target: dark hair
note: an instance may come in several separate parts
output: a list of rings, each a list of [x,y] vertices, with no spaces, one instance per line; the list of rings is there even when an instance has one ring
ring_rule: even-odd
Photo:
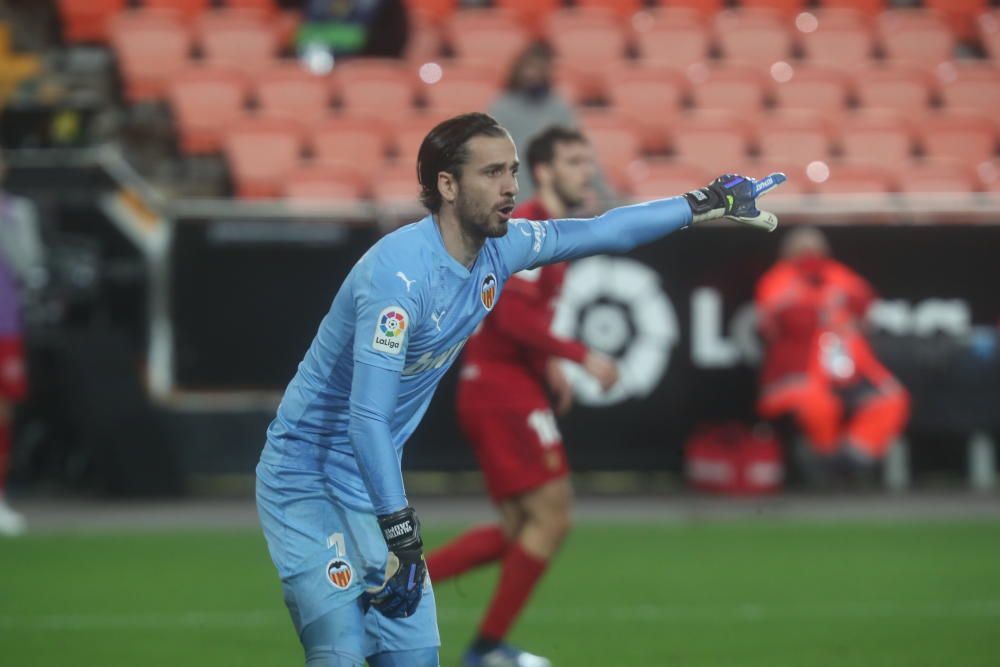
[[[544,42],[536,41],[529,44],[514,60],[511,65],[505,85],[506,89],[512,91],[519,91],[522,87],[522,71],[526,63],[531,60],[544,60],[550,63],[554,60],[555,55],[552,49]]]
[[[421,189],[420,199],[423,205],[434,214],[440,210],[442,199],[438,186],[438,174],[445,171],[460,179],[462,167],[469,159],[467,141],[476,136],[505,137],[507,132],[491,115],[476,112],[459,115],[442,122],[432,129],[423,140],[419,149],[417,163],[417,174]]]
[[[587,143],[587,139],[579,130],[562,126],[552,125],[533,137],[528,145],[526,158],[529,172],[535,183],[535,167],[544,164],[551,164],[554,158],[556,145],[562,143]]]

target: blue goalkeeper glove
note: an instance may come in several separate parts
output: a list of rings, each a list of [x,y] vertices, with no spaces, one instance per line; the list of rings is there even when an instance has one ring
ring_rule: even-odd
[[[784,182],[787,178],[781,173],[774,173],[759,181],[735,174],[727,174],[719,177],[706,187],[684,194],[692,210],[694,223],[722,218],[772,231],[777,227],[777,218],[773,213],[758,210],[756,206],[757,199]]]
[[[377,518],[389,551],[383,584],[367,589],[361,598],[366,612],[370,605],[389,618],[411,617],[416,611],[422,597],[427,570],[422,548],[420,525],[412,507]]]

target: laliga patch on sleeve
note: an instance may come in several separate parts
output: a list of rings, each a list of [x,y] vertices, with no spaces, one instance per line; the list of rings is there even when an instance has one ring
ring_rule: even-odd
[[[375,350],[396,355],[400,354],[406,334],[406,331],[410,324],[408,314],[398,306],[391,306],[382,310],[377,320],[372,345]]]

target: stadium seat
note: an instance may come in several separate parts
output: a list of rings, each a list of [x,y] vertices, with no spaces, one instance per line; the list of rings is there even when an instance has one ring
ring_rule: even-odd
[[[58,8],[60,13],[63,38],[69,43],[106,43],[108,35],[107,25],[110,18],[124,9],[126,5],[126,0],[58,0]]]
[[[829,129],[825,125],[820,114],[808,111],[775,112],[762,119],[757,128],[756,141],[760,157],[765,160],[797,165],[806,165],[816,160],[825,161],[829,159],[831,141]]]
[[[189,24],[193,22],[201,13],[208,10],[211,5],[211,0],[143,0],[142,5],[144,8],[166,10],[176,12],[180,19]]]
[[[686,79],[676,69],[652,66],[626,65],[609,72],[606,86],[610,103],[619,114],[633,123],[640,134],[640,142],[644,151],[655,152],[664,150],[668,144],[670,125],[681,110],[687,84]]]
[[[613,111],[601,110],[580,114],[579,118],[582,129],[595,149],[599,164],[616,188],[624,190],[627,180],[626,175],[629,165],[640,156],[640,134],[627,118]]]
[[[645,12],[633,21],[636,43],[640,57],[650,62],[662,63],[677,67],[683,67],[693,63],[703,62],[708,59],[710,48],[710,35],[699,15],[692,10],[682,9],[663,9]]]
[[[631,164],[627,170],[627,190],[636,200],[643,201],[677,194],[703,187],[719,174],[709,173],[701,167],[667,159],[652,159],[650,160],[637,160]]]
[[[631,18],[635,13],[641,9],[644,4],[643,0],[574,0],[574,7],[586,9],[598,8],[610,10],[621,18],[626,19]]]
[[[368,118],[341,115],[333,117],[316,127],[310,134],[308,139],[314,162],[318,164],[335,164],[350,162],[354,165],[358,172],[368,178],[374,176],[380,165],[384,163],[389,132],[388,128],[379,121]]]
[[[836,161],[827,163],[829,173],[825,180],[813,182],[811,189],[818,194],[825,195],[860,194],[883,194],[888,195],[893,189],[893,174],[885,168],[877,165]]]
[[[411,13],[415,12],[423,14],[429,17],[436,22],[443,22],[455,13],[459,3],[458,0],[406,0],[405,4],[407,8]]]
[[[754,116],[760,113],[764,105],[765,91],[764,78],[760,69],[743,66],[730,65],[707,68],[689,68],[688,74],[692,81],[692,93],[694,104],[697,108],[704,110],[719,110],[738,111],[745,115]]]
[[[394,161],[398,164],[408,165],[411,169],[415,169],[420,146],[429,131],[436,125],[448,117],[432,113],[426,114],[419,114],[409,113],[406,118],[398,121],[392,125],[392,135],[390,139],[394,150]]]
[[[891,111],[872,111],[852,114],[845,119],[838,132],[838,144],[842,155],[847,161],[870,164],[891,169],[902,163],[908,163],[912,158],[914,144],[912,131],[903,114]]]
[[[455,57],[468,60],[489,61],[498,67],[504,67],[523,51],[529,40],[528,31],[517,22],[513,14],[502,10],[470,9],[455,13],[450,20],[448,26],[448,39]]]
[[[367,182],[351,164],[327,164],[302,164],[283,175],[281,186],[281,193],[285,199],[300,203],[322,203],[340,201],[355,202],[366,194]]]
[[[862,12],[872,19],[885,10],[890,3],[888,0],[819,0],[819,5],[823,8],[839,9],[844,8],[857,10]]]
[[[674,125],[671,142],[675,156],[680,161],[701,167],[714,174],[724,173],[731,169],[733,164],[744,160],[747,156],[749,146],[748,135],[744,119],[735,112],[714,111],[710,112],[703,111],[684,114]]]
[[[870,28],[866,25],[830,25],[821,22],[813,32],[800,33],[799,40],[804,57],[809,62],[837,67],[843,69],[855,69],[869,64],[874,54],[875,41]]]
[[[227,23],[206,31],[202,29],[200,33],[200,43],[203,55],[207,61],[240,69],[250,76],[273,63],[279,48],[278,36],[273,26],[265,22],[255,23]]]
[[[285,176],[295,168],[301,160],[302,141],[299,127],[292,121],[269,119],[245,119],[226,131],[224,143],[224,152],[237,196],[242,198],[255,199],[277,197],[281,192]]]
[[[494,6],[510,11],[524,27],[536,35],[544,31],[544,25],[548,16],[562,5],[561,0],[494,0]]]
[[[475,110],[486,112],[500,91],[494,78],[496,69],[485,69],[475,66],[464,66],[446,63],[442,71],[441,79],[433,83],[425,83],[420,87],[421,95],[429,109],[465,112]]]
[[[988,0],[925,0],[924,6],[941,14],[943,18],[955,36],[960,40],[966,41],[974,39],[976,32],[976,18],[988,8]]]
[[[920,10],[897,9],[884,12],[879,18],[878,25],[880,42],[886,57],[891,60],[903,61],[932,66],[952,59],[955,46],[955,38],[951,31],[936,13]]]
[[[418,66],[430,62],[434,62],[440,59],[442,55],[444,41],[443,36],[444,30],[429,17],[419,12],[411,12],[409,16],[409,27],[407,39],[403,56],[405,60]]]
[[[715,39],[723,57],[734,62],[765,65],[790,58],[792,50],[792,38],[785,22],[777,16],[771,18],[770,12],[758,14],[754,12],[749,21],[745,16],[750,10],[732,10],[718,14],[716,21]]]
[[[559,58],[570,61],[575,65],[582,68],[600,67],[623,60],[626,54],[626,38],[624,32],[611,15],[592,9],[587,11],[579,10],[558,10],[551,15],[548,22],[548,38]]]
[[[773,86],[774,99],[779,109],[800,109],[811,110],[830,117],[838,116],[844,112],[848,99],[848,89],[847,82],[842,72],[834,68],[819,66],[811,66],[805,63],[796,65],[780,75],[777,67],[772,67],[772,76],[776,81]]]
[[[267,16],[271,16],[278,12],[278,5],[277,0],[222,0],[221,3],[226,8],[237,10],[255,10]]]
[[[806,4],[806,0],[739,0],[739,7],[746,9],[766,9],[776,11],[784,18],[792,18],[804,9]]]
[[[1000,63],[1000,9],[982,13],[978,18],[979,38],[984,49],[994,63]]]
[[[313,74],[304,68],[297,62],[288,62],[261,70],[254,79],[255,96],[258,115],[262,117],[293,119],[305,130],[324,121],[330,113],[330,101],[331,93],[328,84],[324,78]]]
[[[996,193],[1000,193],[1000,158],[996,158],[980,163],[977,167],[977,174],[983,190],[987,192]]]
[[[385,165],[378,171],[378,178],[373,181],[371,185],[372,194],[377,205],[391,207],[416,207],[420,206],[419,196],[421,188],[418,182],[415,163],[411,164],[394,163]]]
[[[942,100],[946,109],[978,111],[992,116],[994,120],[1000,124],[1000,67],[988,63],[968,61],[940,64],[936,69]]]
[[[656,6],[663,8],[679,8],[692,9],[696,11],[701,15],[703,19],[710,19],[720,12],[725,4],[725,0],[656,0]]]
[[[910,115],[922,115],[929,111],[931,100],[931,92],[930,79],[926,70],[918,66],[902,63],[885,63],[856,71],[854,89],[858,104],[863,108],[876,109],[891,109]]]
[[[178,133],[182,152],[193,154],[215,153],[220,150],[224,131],[243,117],[247,88],[245,80],[239,72],[229,69],[214,67],[194,67],[181,72],[168,83],[168,95]]]
[[[388,59],[358,59],[344,64],[335,68],[332,80],[338,92],[338,99],[344,108],[353,114],[368,114],[374,117],[389,121],[396,121],[412,114],[415,92],[414,77],[410,67],[401,62]]]
[[[921,145],[926,156],[933,159],[957,159],[971,166],[994,157],[996,146],[997,129],[987,116],[973,113],[951,112],[943,112],[929,117],[920,123],[918,130]]]
[[[978,188],[976,176],[972,167],[960,161],[946,160],[921,160],[902,165],[896,171],[896,189],[902,193],[911,194],[967,193],[975,192]]]
[[[165,95],[168,79],[187,65],[193,42],[190,30],[180,22],[161,16],[157,19],[152,19],[143,12],[123,12],[113,16],[109,25],[110,40],[115,52],[122,77],[126,99],[131,102],[161,99]]]

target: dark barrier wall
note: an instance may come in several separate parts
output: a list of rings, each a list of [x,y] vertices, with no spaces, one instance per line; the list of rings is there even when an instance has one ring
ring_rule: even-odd
[[[752,418],[756,368],[760,353],[751,305],[755,281],[775,259],[782,234],[720,227],[682,232],[623,257],[590,258],[576,263],[569,274],[556,327],[618,357],[626,380],[610,396],[601,396],[579,377],[580,404],[561,424],[575,467],[596,469],[676,467],[682,442],[694,424],[705,421]],[[955,434],[975,426],[996,428],[999,378],[994,348],[966,344],[977,325],[996,326],[1000,312],[1000,225],[913,226],[827,226],[834,254],[871,281],[882,298],[872,312],[877,350],[914,393],[914,429]],[[290,378],[343,275],[373,239],[361,231],[349,232],[338,242],[249,240],[237,228],[213,232],[205,224],[179,224],[173,260],[172,304],[176,341],[176,378],[184,388],[264,387],[280,391]],[[409,468],[467,467],[472,458],[454,450],[458,437],[453,418],[454,372],[440,388],[425,421],[407,451]]]

